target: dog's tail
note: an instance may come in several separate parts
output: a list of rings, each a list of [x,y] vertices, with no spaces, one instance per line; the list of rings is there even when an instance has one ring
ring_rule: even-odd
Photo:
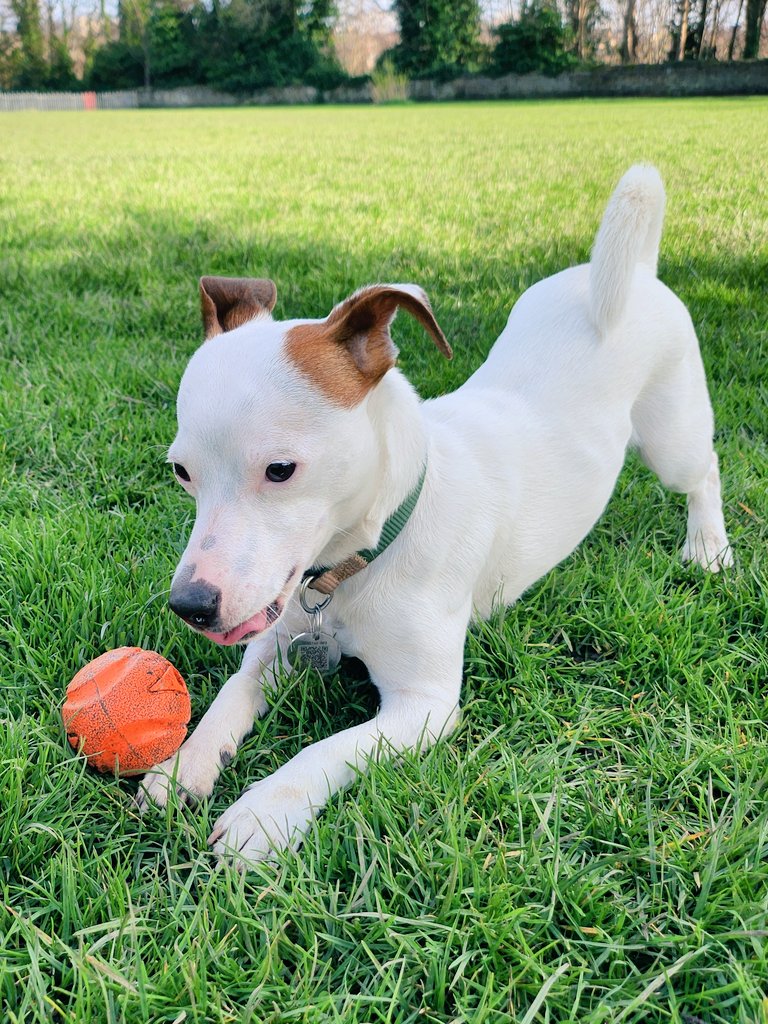
[[[636,264],[643,262],[655,275],[665,206],[665,194],[661,178],[655,167],[644,165],[635,165],[626,172],[619,182],[608,203],[592,252],[590,279],[592,320],[601,333],[608,331],[621,316],[627,301]]]

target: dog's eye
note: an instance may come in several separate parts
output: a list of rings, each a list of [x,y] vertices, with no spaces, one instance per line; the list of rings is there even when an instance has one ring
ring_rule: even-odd
[[[177,477],[181,480],[185,482],[190,482],[191,479],[189,474],[183,465],[177,463],[173,463],[173,470]]]
[[[296,464],[292,462],[274,462],[267,467],[266,472],[266,478],[272,482],[284,482],[292,476],[296,468]]]

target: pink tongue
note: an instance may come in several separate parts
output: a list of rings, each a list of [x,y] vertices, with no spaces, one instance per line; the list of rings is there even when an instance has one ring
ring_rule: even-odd
[[[250,633],[257,633],[262,631],[266,628],[267,622],[267,611],[264,609],[246,621],[227,632],[223,633],[216,633],[203,631],[205,636],[209,639],[221,645],[229,646],[234,644]]]

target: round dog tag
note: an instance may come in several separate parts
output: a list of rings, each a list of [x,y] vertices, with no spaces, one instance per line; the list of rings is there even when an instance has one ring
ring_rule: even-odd
[[[341,658],[341,648],[335,637],[319,630],[300,634],[292,639],[287,651],[288,660],[292,668],[298,668],[308,665],[315,669],[322,675],[326,676],[331,674],[338,668]]]

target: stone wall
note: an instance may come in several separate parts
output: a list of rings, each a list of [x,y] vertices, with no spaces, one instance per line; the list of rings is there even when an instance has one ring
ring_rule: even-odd
[[[322,92],[313,86],[296,86],[266,89],[247,94],[234,94],[215,91],[204,86],[185,87],[173,89],[161,89],[139,90],[139,106],[150,108],[199,107],[249,105],[301,105],[325,103],[370,103],[372,99],[370,82],[358,85],[342,86],[332,91]]]
[[[410,86],[411,98],[418,100],[500,99],[592,96],[597,97],[734,95],[768,93],[768,60],[732,63],[688,62],[681,64],[649,65],[623,67],[607,66],[588,71],[567,72],[555,77],[548,77],[540,74],[508,75],[498,78],[470,76],[443,83],[428,81],[413,81]]]
[[[555,77],[534,74],[493,77],[472,75],[445,82],[418,80],[410,83],[410,98],[419,101],[510,99],[576,97],[686,96],[768,94],[768,60],[728,63],[706,62],[621,67],[607,66],[588,71],[567,72]],[[220,93],[203,86],[175,89],[139,90],[139,105],[145,107],[167,107],[347,103],[372,103],[371,83],[367,82],[324,92],[310,86],[274,88],[243,95]]]

